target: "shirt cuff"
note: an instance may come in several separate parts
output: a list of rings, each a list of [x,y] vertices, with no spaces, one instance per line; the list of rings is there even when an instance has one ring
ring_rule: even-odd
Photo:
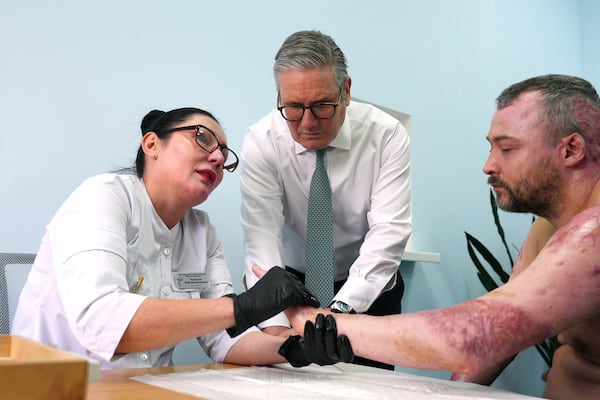
[[[287,318],[283,312],[282,312],[258,324],[258,327],[262,329],[273,326],[284,326],[289,328],[291,326],[288,319]]]
[[[381,285],[382,289],[377,288],[380,285],[375,285],[360,278],[349,278],[335,296],[333,300],[339,300],[349,305],[358,313],[364,313],[370,308],[373,303],[383,292],[388,290],[396,284],[396,273],[393,278],[387,284]]]

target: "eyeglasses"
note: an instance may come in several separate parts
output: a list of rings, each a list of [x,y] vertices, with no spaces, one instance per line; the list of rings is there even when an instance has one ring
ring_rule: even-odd
[[[215,133],[208,128],[202,125],[196,125],[192,126],[187,126],[174,128],[164,132],[164,134],[178,131],[191,130],[195,130],[195,141],[201,148],[209,153],[212,153],[219,148],[224,158],[223,169],[232,172],[237,168],[239,161],[238,157],[234,151],[229,148],[224,144],[219,143],[215,134]],[[232,162],[227,163],[230,155],[234,156]]]
[[[328,119],[333,117],[339,104],[340,103],[343,91],[340,86],[340,93],[337,102],[334,103],[330,102],[325,102],[315,103],[307,106],[301,105],[293,105],[279,106],[280,96],[278,93],[278,106],[277,108],[280,112],[283,118],[289,121],[298,121],[302,119],[306,109],[310,109],[314,116],[319,119]]]

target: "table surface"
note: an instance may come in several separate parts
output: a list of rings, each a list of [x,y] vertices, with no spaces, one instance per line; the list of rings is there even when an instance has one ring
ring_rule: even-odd
[[[164,374],[178,372],[196,371],[200,369],[221,369],[240,368],[240,366],[225,364],[202,364],[200,365],[192,365],[167,367],[149,368],[127,369],[102,371],[100,380],[88,384],[86,400],[166,400],[198,400],[199,397],[173,391],[150,385],[130,379],[130,377],[148,374]]]
[[[393,395],[384,398],[397,398],[398,393],[414,394],[419,393],[433,399],[447,398],[466,399],[534,399],[534,397],[527,396],[478,385],[424,377],[351,364],[340,363],[333,366],[320,367],[316,366],[303,367],[302,378],[290,377],[294,390],[303,384],[309,384],[311,389],[306,392],[323,394],[315,390],[315,381],[305,376],[313,374],[325,376],[335,374],[335,378],[329,381],[325,379],[322,383],[325,391],[332,390],[331,385],[342,384],[346,388],[357,382],[364,390],[373,390],[382,395],[392,389]],[[151,375],[160,375],[174,373],[194,372],[199,373],[203,370],[221,371],[222,375],[227,375],[226,382],[234,382],[238,372],[247,373],[255,379],[273,379],[274,386],[285,384],[286,380],[279,375],[271,377],[268,372],[266,378],[261,375],[262,371],[258,371],[258,378],[256,367],[246,367],[228,364],[199,364],[191,365],[151,368],[126,369],[101,371],[99,380],[88,383],[86,400],[197,400],[203,397],[167,389],[168,385],[151,385],[130,378]],[[285,364],[275,366],[280,370],[291,370],[294,374],[297,370]],[[348,374],[350,381],[346,382],[340,381],[340,373]],[[251,387],[241,388],[236,385],[236,390],[244,390],[251,392],[257,388]],[[178,376],[196,380],[197,376],[184,374]],[[236,368],[248,369],[237,371],[224,371]],[[223,391],[232,399],[232,391]],[[185,380],[179,380],[176,386],[183,383],[185,388]],[[386,374],[394,375],[392,383]],[[374,388],[368,389],[369,385],[374,385]],[[259,391],[265,389],[263,384]]]

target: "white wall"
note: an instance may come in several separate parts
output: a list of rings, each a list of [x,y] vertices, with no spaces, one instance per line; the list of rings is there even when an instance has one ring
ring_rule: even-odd
[[[10,251],[36,251],[45,225],[65,197],[87,176],[132,164],[140,137],[138,126],[143,115],[152,108],[169,109],[186,105],[207,108],[221,120],[232,148],[239,150],[246,127],[268,112],[277,101],[271,71],[274,53],[287,35],[299,29],[319,29],[333,36],[346,53],[353,82],[353,95],[412,115],[414,248],[442,253],[442,264],[409,263],[402,266],[408,284],[404,307],[408,311],[447,306],[484,293],[465,249],[464,230],[473,234],[501,254],[488,204],[488,190],[481,168],[489,150],[485,136],[494,107],[494,99],[507,84],[535,75],[553,72],[580,75],[600,86],[597,70],[598,6],[593,0],[441,0],[305,1],[301,3],[185,0],[171,1],[144,0],[88,2],[74,1],[2,1],[0,8],[0,110],[3,131],[0,137],[0,167],[2,179],[0,248]],[[239,221],[239,174],[227,175],[222,185],[202,207],[210,213],[222,240],[239,291],[242,266],[242,233]],[[496,385],[519,392],[540,395],[542,384],[538,378],[544,367],[534,352],[519,359]],[[518,248],[530,222],[530,216],[501,214],[510,241]],[[443,378],[447,373],[418,372]]]

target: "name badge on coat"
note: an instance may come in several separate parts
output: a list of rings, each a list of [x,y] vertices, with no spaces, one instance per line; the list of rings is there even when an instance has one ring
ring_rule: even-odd
[[[174,282],[176,287],[181,290],[201,290],[208,287],[209,283],[206,274],[202,273],[174,273]]]

